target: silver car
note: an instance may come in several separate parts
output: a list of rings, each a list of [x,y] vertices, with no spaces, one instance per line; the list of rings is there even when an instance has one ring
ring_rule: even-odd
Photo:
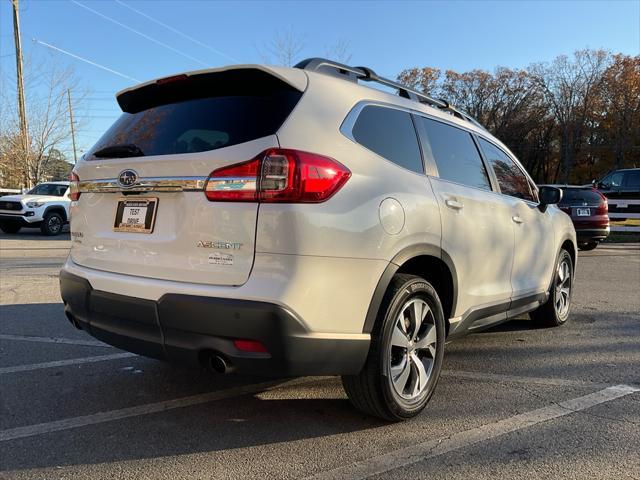
[[[570,218],[555,207],[562,193],[552,186],[538,189],[512,153],[473,119],[450,105],[376,75],[371,69],[344,65],[324,59],[309,59],[292,68],[242,65],[186,73],[141,84],[116,95],[123,114],[76,166],[72,175],[71,225],[73,246],[59,279],[68,320],[102,341],[146,356],[204,365],[219,373],[235,372],[270,375],[340,375],[351,402],[364,412],[394,421],[415,417],[425,406],[436,388],[447,340],[491,326],[528,311],[537,323],[556,327],[568,319],[576,260],[576,236]]]

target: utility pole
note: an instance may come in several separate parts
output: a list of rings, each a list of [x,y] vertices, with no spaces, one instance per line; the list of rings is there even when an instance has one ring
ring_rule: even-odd
[[[75,135],[75,130],[73,116],[72,104],[71,99],[70,90],[68,87],[67,91],[68,103],[68,108],[70,120],[71,133],[72,139],[73,152],[74,162],[74,166],[77,162],[76,144]]]
[[[13,14],[14,38],[16,61],[18,104],[24,160],[26,164],[25,180],[28,187],[31,187],[30,172],[29,146],[28,131],[25,104],[24,87],[23,72],[21,42],[19,14],[19,0],[12,0]]]

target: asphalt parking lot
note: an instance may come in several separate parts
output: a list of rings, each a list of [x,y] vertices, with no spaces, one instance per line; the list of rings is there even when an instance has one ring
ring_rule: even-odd
[[[535,329],[525,317],[447,345],[443,377],[427,410],[413,421],[392,425],[362,415],[351,408],[337,378],[269,379],[214,375],[128,354],[102,344],[73,328],[64,317],[56,276],[70,245],[67,235],[47,240],[35,233],[0,238],[0,478],[235,478],[309,478],[416,478],[539,478],[640,479],[640,244],[604,245],[579,257],[571,322],[559,329]]]

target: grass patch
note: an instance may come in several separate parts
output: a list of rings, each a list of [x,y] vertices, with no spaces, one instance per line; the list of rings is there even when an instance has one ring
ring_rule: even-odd
[[[634,232],[611,232],[609,236],[602,243],[623,243],[636,242],[640,242],[640,233]]]

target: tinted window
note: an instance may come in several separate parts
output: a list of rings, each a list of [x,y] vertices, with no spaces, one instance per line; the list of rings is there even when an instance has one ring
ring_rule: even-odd
[[[483,139],[480,139],[481,148],[495,173],[502,193],[508,195],[530,201],[535,201],[531,192],[528,180],[524,173],[506,153],[491,143]]]
[[[374,106],[366,106],[358,117],[352,131],[353,136],[357,142],[372,151],[400,166],[418,173],[424,173],[419,146],[414,126],[409,113],[389,108]]]
[[[44,183],[38,185],[29,191],[28,194],[37,195],[57,196],[59,197],[63,197],[68,187],[64,185]]]
[[[636,172],[637,171],[630,171],[625,173],[624,178],[624,186],[627,187],[640,187],[640,171]]]
[[[470,133],[458,128],[440,122],[425,118],[420,118],[424,124],[431,149],[438,169],[439,177],[443,179],[474,187],[491,190],[490,183],[483,163]]]
[[[615,172],[605,177],[601,182],[605,188],[618,187],[622,185],[623,177],[623,172]]]
[[[278,80],[263,73],[259,75],[250,71],[233,71],[234,76],[218,74],[160,85],[153,84],[121,95],[118,99],[125,112],[99,140],[89,153],[91,159],[93,153],[106,147],[117,145],[136,145],[146,156],[191,153],[212,150],[238,144],[276,133],[301,97],[301,93]]]
[[[586,189],[564,188],[563,191],[563,197],[559,205],[566,206],[600,205],[602,199],[600,194],[591,189]]]

